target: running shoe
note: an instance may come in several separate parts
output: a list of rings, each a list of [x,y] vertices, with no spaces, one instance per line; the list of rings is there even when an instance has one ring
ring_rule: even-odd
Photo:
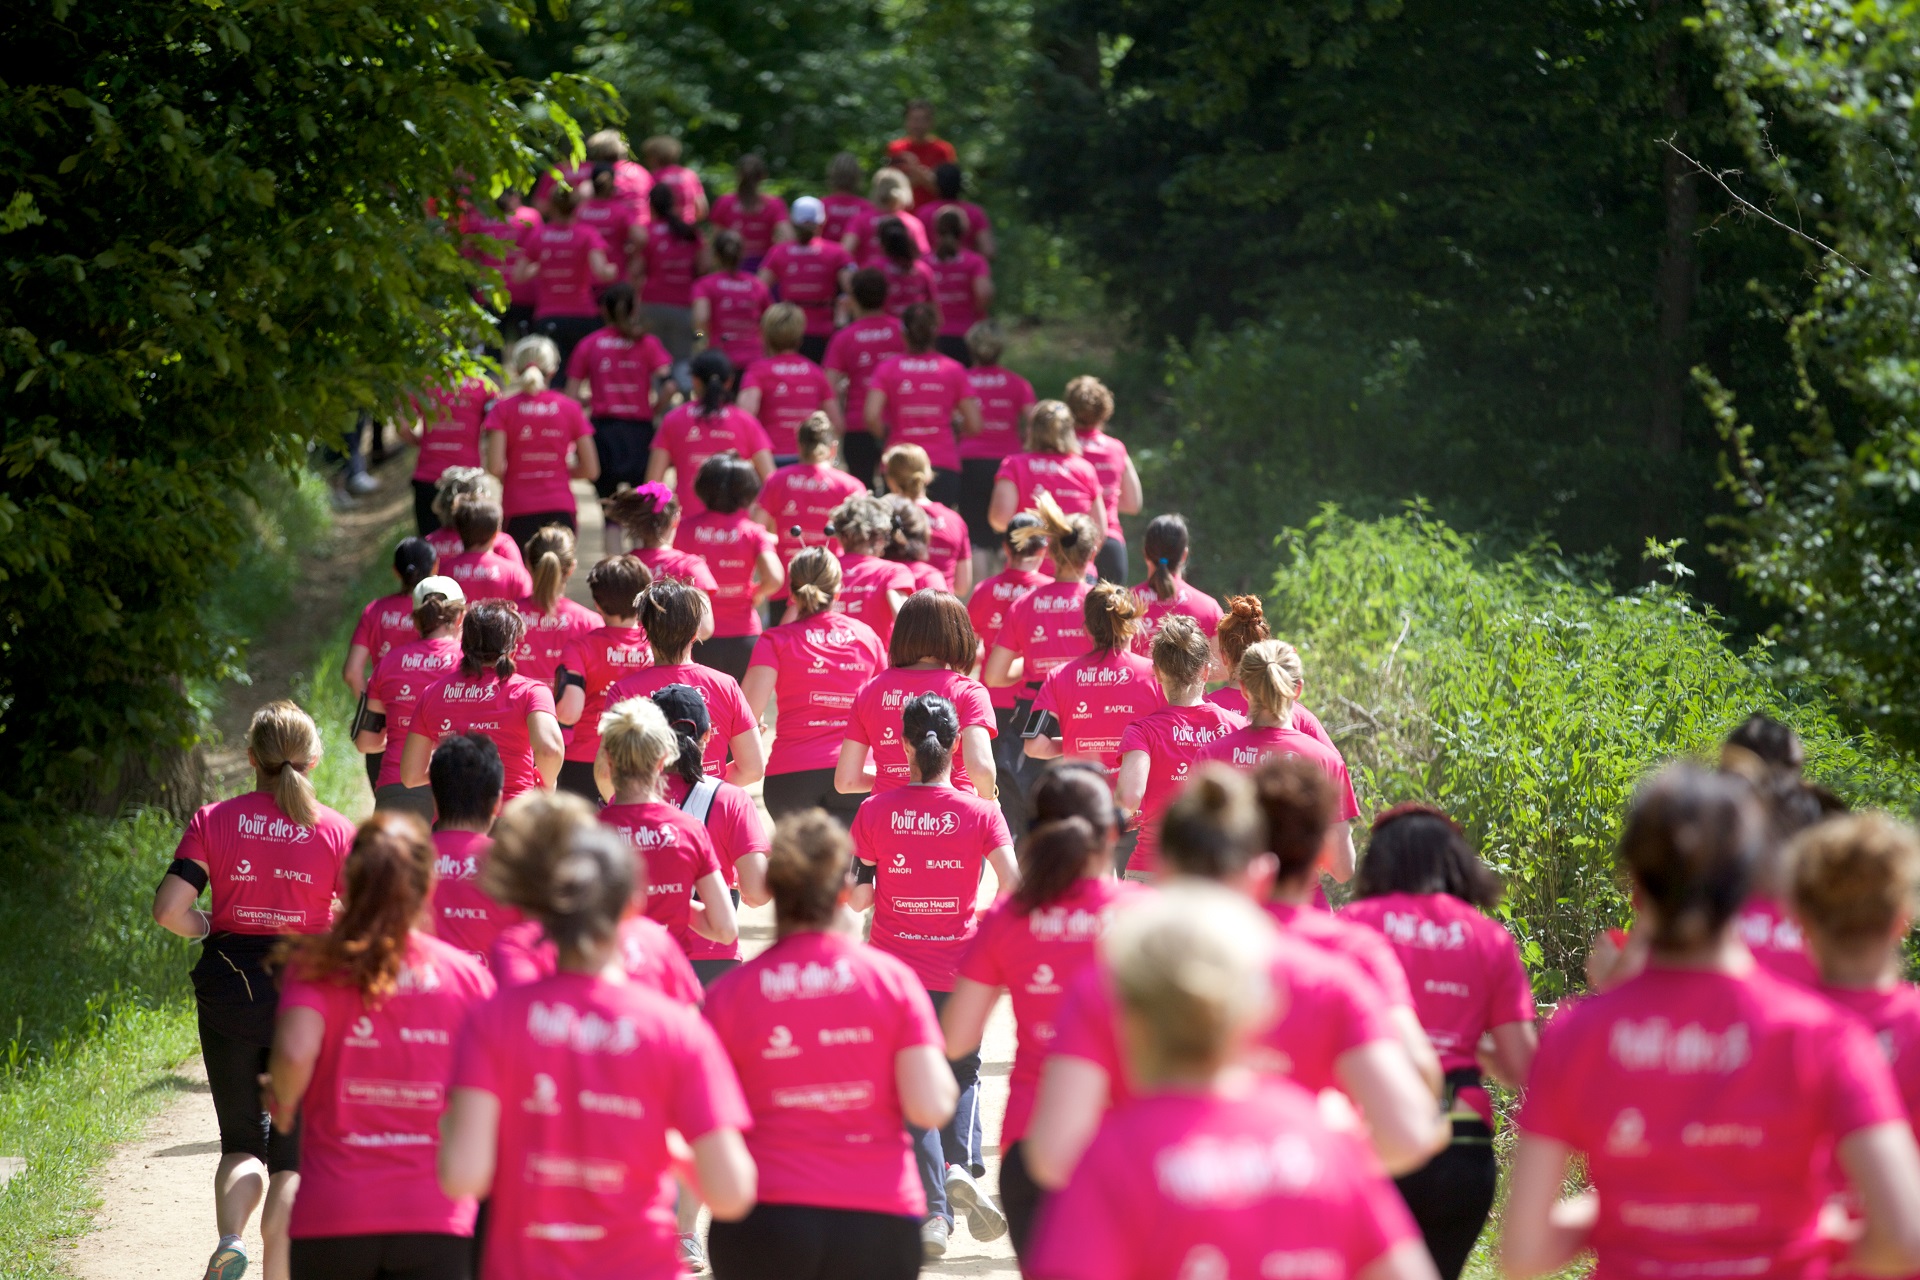
[[[710,1263],[697,1233],[688,1233],[680,1236],[680,1254],[682,1263],[689,1273],[696,1275],[702,1275],[710,1272]]]
[[[236,1237],[223,1240],[212,1254],[203,1280],[240,1280],[248,1267],[248,1260],[242,1242]]]
[[[355,496],[364,496],[378,491],[381,487],[381,483],[376,477],[364,472],[360,472],[348,477],[345,483],[347,490]]]
[[[936,1215],[929,1218],[923,1223],[921,1230],[921,1239],[923,1258],[930,1261],[940,1259],[946,1254],[951,1230],[949,1222],[944,1218]]]
[[[945,1183],[946,1196],[950,1206],[965,1213],[969,1232],[976,1241],[987,1242],[998,1239],[1008,1232],[1008,1222],[1003,1213],[968,1169],[951,1163],[947,1167]]]

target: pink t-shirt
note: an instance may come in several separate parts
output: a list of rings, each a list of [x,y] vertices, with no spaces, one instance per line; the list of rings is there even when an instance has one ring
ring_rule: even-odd
[[[417,482],[432,484],[451,466],[476,467],[481,465],[479,435],[482,420],[493,391],[485,382],[471,377],[452,390],[437,386],[429,390],[425,402],[414,401],[424,427],[412,479]]]
[[[869,624],[884,645],[890,642],[895,614],[886,599],[886,591],[895,590],[908,597],[915,589],[914,577],[908,565],[875,557],[848,554],[842,557],[843,583],[832,608]]]
[[[535,319],[557,316],[594,316],[598,314],[590,256],[596,250],[611,259],[606,240],[596,228],[576,222],[563,225],[549,223],[529,233],[523,244],[527,257],[540,265],[535,281]]]
[[[550,687],[517,674],[503,681],[490,671],[471,679],[456,672],[428,687],[416,709],[410,732],[436,744],[451,733],[479,732],[494,742],[505,768],[504,799],[509,800],[543,786],[533,755],[528,719],[537,712],[553,715],[556,707]]]
[[[693,169],[682,165],[672,163],[653,172],[654,183],[670,186],[679,196],[678,212],[681,219],[690,224],[697,224],[705,219],[708,213],[707,197],[702,179]]]
[[[604,620],[599,614],[563,595],[557,598],[551,611],[541,612],[529,596],[516,601],[516,607],[526,626],[521,643],[514,653],[517,673],[550,685],[570,641],[604,626]]]
[[[1245,1094],[1161,1093],[1108,1113],[1067,1187],[1048,1200],[1022,1271],[1035,1280],[1196,1280],[1202,1277],[1292,1277],[1340,1280],[1358,1275],[1396,1247],[1422,1239],[1399,1193],[1355,1134],[1332,1131],[1321,1121],[1313,1096],[1283,1081],[1265,1080]]]
[[[469,605],[488,600],[516,601],[530,594],[532,589],[531,576],[525,568],[487,550],[444,555],[439,560],[439,572],[458,582]]]
[[[1803,987],[1812,988],[1821,985],[1817,971],[1806,949],[1803,929],[1782,903],[1770,897],[1756,894],[1747,901],[1735,918],[1735,929],[1759,963],[1777,976]]]
[[[1236,686],[1226,686],[1205,695],[1205,701],[1221,707],[1246,720],[1250,718],[1250,707],[1243,690]],[[1296,730],[1324,743],[1330,747],[1335,745],[1319,718],[1306,707],[1296,703],[1293,709],[1293,726]]]
[[[658,922],[639,914],[630,914],[619,923],[618,936],[622,968],[631,980],[678,1003],[697,1008],[703,999],[703,989],[683,949]],[[489,959],[493,974],[502,991],[552,977],[557,971],[557,947],[545,937],[541,923],[531,920],[507,928],[496,937]]]
[[[370,660],[369,671],[394,648],[419,641],[420,637],[413,620],[413,605],[410,593],[403,592],[378,598],[364,608],[351,636],[350,645],[366,648]]]
[[[710,307],[709,345],[719,347],[737,368],[744,368],[762,355],[760,319],[772,302],[768,286],[755,275],[737,270],[731,273],[718,271],[700,277],[692,286],[690,296],[695,301],[705,298]]]
[[[649,695],[657,689],[676,683],[688,685],[698,692],[707,708],[713,732],[704,756],[706,773],[723,775],[732,739],[741,733],[757,729],[757,723],[748,708],[738,683],[730,675],[691,661],[677,665],[651,666],[629,674],[612,685],[607,694],[607,707],[613,707],[630,698]]]
[[[1188,779],[1201,750],[1246,725],[1244,719],[1212,703],[1204,702],[1193,706],[1166,706],[1124,727],[1119,748],[1122,756],[1135,751],[1145,752],[1151,766],[1138,812],[1138,842],[1129,869],[1151,874],[1159,870],[1159,825],[1162,814]]]
[[[324,1035],[302,1103],[301,1180],[288,1228],[292,1238],[418,1233],[471,1235],[476,1211],[474,1198],[452,1199],[441,1192],[437,1179],[438,1129],[452,1067],[453,1042],[470,1010],[494,995],[494,983],[479,961],[434,936],[411,934],[395,992],[376,1005],[366,1001],[357,988],[337,980],[306,981],[291,971],[285,975],[279,1010],[310,1009],[324,1021]]]
[[[977,250],[980,232],[991,230],[991,221],[982,207],[972,202],[942,199],[916,202],[915,214],[930,231],[937,232],[939,212],[948,208],[956,208],[966,215],[967,229],[961,241],[962,248],[970,251]]]
[[[496,939],[504,930],[520,923],[524,917],[518,909],[499,903],[480,890],[478,881],[493,843],[485,833],[457,830],[438,830],[433,833],[437,879],[429,904],[437,936],[444,942],[474,956],[484,965]]]
[[[872,372],[883,360],[905,350],[904,333],[899,321],[890,314],[856,318],[835,333],[830,341],[822,362],[826,370],[840,373],[846,380],[846,404],[849,420],[857,426],[862,426],[867,386]]]
[[[1868,989],[1821,986],[1818,991],[1831,1002],[1862,1020],[1873,1031],[1892,1072],[1910,1123],[1920,1114],[1920,990],[1908,983],[1901,982],[1888,989]]]
[[[997,723],[984,686],[971,677],[940,669],[888,668],[875,675],[856,695],[844,740],[870,747],[876,771],[874,797],[908,785],[910,777],[906,747],[901,742],[901,712],[906,700],[928,693],[942,695],[954,704],[962,730],[973,726],[985,727],[990,737],[997,737]],[[970,794],[978,790],[968,774],[961,749],[956,742],[952,766],[953,788]]]
[[[959,337],[983,317],[976,302],[975,281],[991,277],[991,272],[986,260],[978,254],[963,248],[953,259],[943,259],[936,254],[924,260],[934,280],[935,295],[941,314],[940,334]]]
[[[820,234],[823,239],[839,244],[850,230],[866,216],[875,212],[875,206],[865,198],[849,193],[835,193],[821,197],[825,215]]]
[[[1009,990],[1016,1024],[1017,1049],[1009,1080],[1009,1095],[1000,1142],[1003,1150],[1024,1135],[1032,1110],[1044,1060],[1052,1047],[1057,1015],[1068,984],[1083,969],[1096,962],[1095,945],[1119,908],[1146,891],[1140,886],[1103,877],[1079,879],[1062,897],[1029,913],[1005,897],[982,916],[977,934],[961,962],[957,974],[977,983]]]
[[[425,540],[442,556],[458,554],[465,549],[456,529],[443,527],[427,535]],[[524,559],[517,545],[510,536],[503,532],[496,535],[493,544],[489,549],[492,554],[524,567]],[[405,599],[410,610],[411,605],[410,596],[395,596],[395,600]]]
[[[743,857],[758,853],[764,855],[770,850],[768,831],[761,821],[754,800],[744,789],[723,781],[717,785],[704,823],[723,877],[729,888],[738,889],[737,862]],[[740,959],[739,940],[722,946],[689,930],[684,940],[689,959]],[[690,789],[676,774],[666,774],[662,780],[668,802],[683,807]]]
[[[978,890],[988,853],[1013,843],[998,803],[942,785],[909,785],[876,792],[860,805],[851,829],[856,859],[877,865],[871,945],[906,961],[929,991],[950,991],[960,961],[976,931]]]
[[[845,614],[828,611],[769,629],[756,643],[750,666],[771,668],[776,674],[775,693],[778,726],[767,767],[768,775],[832,768],[836,763],[857,693],[886,665],[886,649],[869,625]]]
[[[651,664],[651,652],[644,632],[639,626],[623,627],[607,626],[569,638],[559,662],[569,672],[583,676],[585,701],[579,718],[570,732],[565,759],[590,763],[597,755],[600,741],[599,720],[607,708],[606,693],[621,678]]]
[[[791,242],[772,246],[759,268],[772,277],[778,297],[801,307],[806,316],[808,335],[827,335],[833,332],[834,304],[839,292],[839,276],[852,262],[836,239],[821,237],[805,244]]]
[[[317,806],[314,825],[301,827],[285,816],[268,793],[255,791],[200,808],[188,822],[173,857],[206,864],[211,890],[211,931],[255,935],[322,933],[331,927],[331,902],[342,891],[342,870],[356,830],[353,823],[326,806]]]
[[[1282,1008],[1280,1020],[1262,1036],[1252,1061],[1272,1074],[1285,1075],[1312,1092],[1339,1087],[1335,1066],[1340,1057],[1356,1048],[1383,1041],[1399,1043],[1374,986],[1354,964],[1286,933],[1277,936],[1271,977]],[[1099,1065],[1108,1074],[1110,1106],[1119,1107],[1133,1095],[1133,1085],[1124,1064],[1118,1032],[1118,997],[1103,963],[1087,967],[1071,982],[1057,1021],[1053,1052]]]
[[[1023,659],[1026,688],[1036,692],[1049,674],[1092,647],[1084,623],[1084,601],[1092,587],[1082,579],[1071,582],[1051,581],[1014,601],[995,643]]]
[[[915,214],[905,211],[892,214],[883,214],[876,208],[870,207],[850,225],[846,233],[856,237],[851,256],[856,263],[868,264],[874,259],[882,257],[877,236],[878,225],[886,217],[898,218],[908,232],[920,254],[924,256],[931,252],[931,243],[924,224]]]
[[[1907,1118],[1889,1069],[1869,1029],[1818,996],[1754,968],[1742,975],[1650,968],[1610,991],[1563,1006],[1544,1029],[1519,1119],[1522,1130],[1584,1152],[1588,1179],[1598,1193],[1599,1215],[1589,1239],[1597,1254],[1595,1277],[1694,1276],[1803,1277],[1824,1275],[1829,1254],[1818,1228],[1833,1144],[1866,1127]]]
[[[1008,568],[976,585],[968,601],[969,615],[981,645],[982,654],[990,653],[1014,602],[1038,587],[1053,581],[1052,575],[1038,570],[1022,570]],[[1013,708],[1024,685],[989,687],[990,700],[995,708]]]
[[[1152,641],[1167,616],[1178,614],[1192,618],[1205,637],[1215,637],[1224,611],[1214,598],[1175,577],[1173,598],[1161,600],[1148,582],[1133,588],[1136,597],[1147,609],[1131,645],[1136,653],[1150,656]],[[1244,694],[1240,694],[1242,706],[1236,709],[1245,716]]]
[[[629,275],[629,251],[634,225],[644,225],[630,202],[620,196],[609,199],[590,198],[580,205],[576,214],[577,224],[594,229],[605,243],[608,260],[615,268],[617,280],[626,280]]]
[[[1201,762],[1216,761],[1250,772],[1271,759],[1293,755],[1305,757],[1319,765],[1333,783],[1339,796],[1336,820],[1343,822],[1359,817],[1359,812],[1347,766],[1337,750],[1297,729],[1274,727],[1256,727],[1249,725],[1216,741],[1202,750],[1198,758]]]
[[[1303,931],[1326,928],[1322,921],[1337,920],[1377,931],[1391,946],[1405,976],[1415,1010],[1446,1071],[1477,1067],[1475,1049],[1481,1035],[1501,1025],[1533,1022],[1535,1013],[1529,981],[1512,934],[1469,904],[1445,894],[1413,895],[1394,894],[1351,902],[1337,918],[1313,911],[1298,911],[1295,925]],[[1459,1097],[1491,1123],[1491,1103],[1483,1088],[1463,1089]]]
[[[887,428],[885,445],[915,444],[925,449],[934,468],[958,471],[959,456],[954,429],[954,414],[962,402],[973,397],[964,366],[948,357],[932,352],[918,355],[900,354],[884,360],[873,371],[869,388],[884,392],[886,398],[882,416]]]
[[[929,590],[946,591],[949,585],[944,575],[929,561],[902,561],[911,572],[914,580],[914,591]]]
[[[522,282],[515,279],[515,269],[524,257],[522,246],[530,233],[540,227],[543,221],[538,211],[528,204],[514,209],[507,220],[470,209],[462,213],[459,224],[462,239],[461,256],[501,272],[511,303],[530,306],[537,294],[533,281]],[[476,298],[483,292],[476,290]]]
[[[690,307],[702,244],[697,232],[692,239],[675,235],[666,225],[650,226],[640,257],[645,275],[640,290],[641,302],[646,305]]]
[[[863,265],[879,270],[887,280],[888,291],[885,307],[888,314],[898,317],[903,315],[908,307],[922,303],[937,304],[937,282],[925,259],[920,257],[904,267],[880,256],[864,260]]]
[[[759,389],[758,416],[771,443],[771,451],[776,456],[798,456],[797,430],[811,414],[825,407],[833,398],[832,388],[823,370],[804,356],[791,352],[754,359],[746,366],[741,385],[742,390]]]
[[[667,1130],[677,1130],[691,1144],[719,1129],[747,1130],[752,1120],[725,1052],[699,1013],[635,983],[612,983],[568,972],[504,992],[471,1013],[456,1045],[452,1086],[490,1093],[500,1102],[497,1153],[482,1271],[494,1277],[537,1276],[545,1280],[675,1280],[685,1274],[679,1259]]]
[[[776,538],[743,512],[722,514],[709,511],[682,520],[676,538],[678,548],[704,559],[717,585],[710,595],[715,638],[759,635],[764,627],[754,604],[753,572],[760,554],[775,550]]]
[[[1318,901],[1307,907],[1270,900],[1263,907],[1280,927],[1327,952],[1344,957],[1358,967],[1373,984],[1386,1005],[1396,1008],[1414,1008],[1415,1004],[1407,972],[1387,939],[1367,925],[1339,917]]]
[[[698,881],[721,870],[712,839],[705,827],[671,804],[648,802],[639,804],[609,804],[600,811],[599,822],[617,832],[646,867],[648,894],[645,915],[661,924],[683,949],[689,948],[693,933],[691,926],[691,896]]]
[[[714,225],[735,230],[741,238],[743,260],[757,260],[767,254],[773,244],[773,235],[778,224],[788,220],[788,207],[780,197],[761,194],[756,208],[748,209],[738,194],[729,193],[718,198],[712,206],[710,220]]]
[[[668,452],[676,475],[676,492],[682,507],[683,518],[699,515],[707,509],[693,491],[699,468],[712,456],[731,450],[750,462],[758,452],[771,452],[771,442],[756,418],[730,404],[712,416],[700,415],[692,402],[676,407],[664,416],[651,447]]]
[[[657,337],[649,333],[635,339],[608,325],[583,339],[570,354],[566,373],[569,380],[583,380],[589,383],[592,416],[645,422],[653,419],[652,392],[654,375],[671,365],[671,358]]]
[[[663,577],[676,579],[708,593],[709,599],[718,589],[718,584],[704,559],[696,555],[670,547],[637,549],[631,553],[643,563],[656,580]]]
[[[1038,493],[1044,490],[1052,496],[1066,514],[1092,514],[1100,498],[1102,486],[1091,464],[1084,458],[1071,455],[1020,452],[1004,457],[996,475],[996,481],[1007,480],[1014,484],[1017,495],[1016,510],[1032,509]]]
[[[901,1052],[926,1045],[943,1051],[945,1042],[925,991],[908,966],[872,947],[832,933],[808,932],[788,936],[715,984],[708,996],[706,1014],[736,1067],[755,1123],[746,1141],[758,1171],[758,1202],[921,1217],[927,1209],[897,1091],[896,1059]]]
[[[940,573],[947,591],[955,591],[959,565],[971,559],[972,545],[965,521],[956,511],[938,502],[923,498],[919,504],[928,517],[930,528],[930,562]]]
[[[421,640],[394,649],[376,665],[366,688],[370,702],[379,702],[386,721],[386,746],[375,784],[376,788],[400,784],[400,760],[420,696],[428,686],[448,675],[461,661],[460,641],[452,636],[434,640]]]
[[[1076,428],[1082,457],[1092,465],[1099,479],[1106,509],[1109,537],[1124,538],[1119,511],[1120,490],[1129,459],[1125,443],[1098,428],[1090,430]]]
[[[503,511],[506,516],[555,511],[571,513],[576,510],[569,474],[568,457],[577,441],[592,434],[592,428],[578,402],[552,389],[532,394],[514,394],[496,402],[482,428],[505,434],[507,472],[503,479]]]
[[[1150,661],[1129,651],[1106,653],[1087,653],[1051,671],[1034,700],[1033,711],[1054,713],[1061,726],[1065,757],[1095,762],[1105,770],[1111,787],[1118,773],[1122,735],[1129,725],[1167,704]]]
[[[969,383],[976,398],[980,400],[983,429],[980,434],[960,440],[960,454],[963,459],[1003,459],[1022,450],[1021,428],[1026,412],[1036,400],[1033,388],[1026,378],[998,366],[977,365],[968,371]]]
[[[867,487],[854,477],[825,463],[797,463],[777,468],[767,480],[758,499],[759,508],[771,515],[777,526],[777,551],[785,569],[802,548],[826,546],[839,553],[839,541],[824,533],[832,511],[852,495],[867,492]],[[785,598],[784,586],[778,598]],[[801,531],[797,537],[793,532],[796,527]]]

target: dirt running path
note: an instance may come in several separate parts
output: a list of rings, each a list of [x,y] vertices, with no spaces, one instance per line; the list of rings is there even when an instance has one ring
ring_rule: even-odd
[[[197,1280],[214,1243],[210,1186],[218,1159],[218,1135],[201,1065],[196,1057],[155,1079],[154,1087],[178,1093],[137,1139],[119,1148],[95,1182],[103,1202],[91,1232],[79,1239],[68,1266],[77,1280]],[[380,549],[377,545],[410,503],[405,466],[396,460],[383,471],[383,493],[336,518],[336,532],[326,555],[315,560],[293,612],[254,653],[252,683],[221,722],[226,741],[214,764],[229,778],[245,768],[243,739],[247,710],[268,698],[287,696],[293,678],[312,662],[311,638],[328,631],[343,611],[363,602],[342,600],[343,593]],[[1015,1030],[1004,1000],[989,1026],[983,1051],[982,1106],[989,1188],[997,1186],[999,1155],[996,1140],[1004,1117]],[[1009,1278],[1019,1275],[1006,1238],[986,1245],[972,1240],[963,1225],[958,1228],[945,1262],[929,1266],[926,1273]],[[765,948],[774,936],[771,908],[741,910],[743,950],[750,956]],[[597,505],[582,487],[580,560],[588,566],[603,553]],[[255,1224],[246,1235],[251,1277],[259,1276],[260,1236]],[[569,584],[569,595],[590,606],[582,569]]]

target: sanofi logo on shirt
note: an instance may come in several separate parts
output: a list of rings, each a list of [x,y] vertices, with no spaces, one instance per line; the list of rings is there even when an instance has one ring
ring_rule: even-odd
[[[762,1051],[761,1056],[769,1060],[782,1060],[798,1056],[802,1051],[794,1042],[794,1038],[789,1028],[784,1025],[776,1025],[769,1034],[767,1045]]]
[[[533,1093],[522,1102],[522,1109],[528,1113],[551,1116],[559,1114],[558,1086],[553,1077],[545,1073],[536,1073],[532,1079]]]

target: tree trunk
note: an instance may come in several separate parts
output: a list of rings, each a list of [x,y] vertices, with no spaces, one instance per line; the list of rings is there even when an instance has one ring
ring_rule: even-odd
[[[1695,235],[1700,203],[1695,171],[1672,147],[1665,147],[1662,163],[1664,234],[1656,272],[1656,360],[1648,423],[1649,481],[1645,489],[1642,525],[1647,537],[1671,536],[1669,486],[1682,446],[1682,422],[1690,381],[1688,332],[1697,284]],[[1676,26],[1659,44],[1654,58],[1667,135],[1677,141],[1688,117],[1687,90],[1683,65],[1683,34]],[[1656,1],[1654,12],[1673,7],[1672,0]]]

